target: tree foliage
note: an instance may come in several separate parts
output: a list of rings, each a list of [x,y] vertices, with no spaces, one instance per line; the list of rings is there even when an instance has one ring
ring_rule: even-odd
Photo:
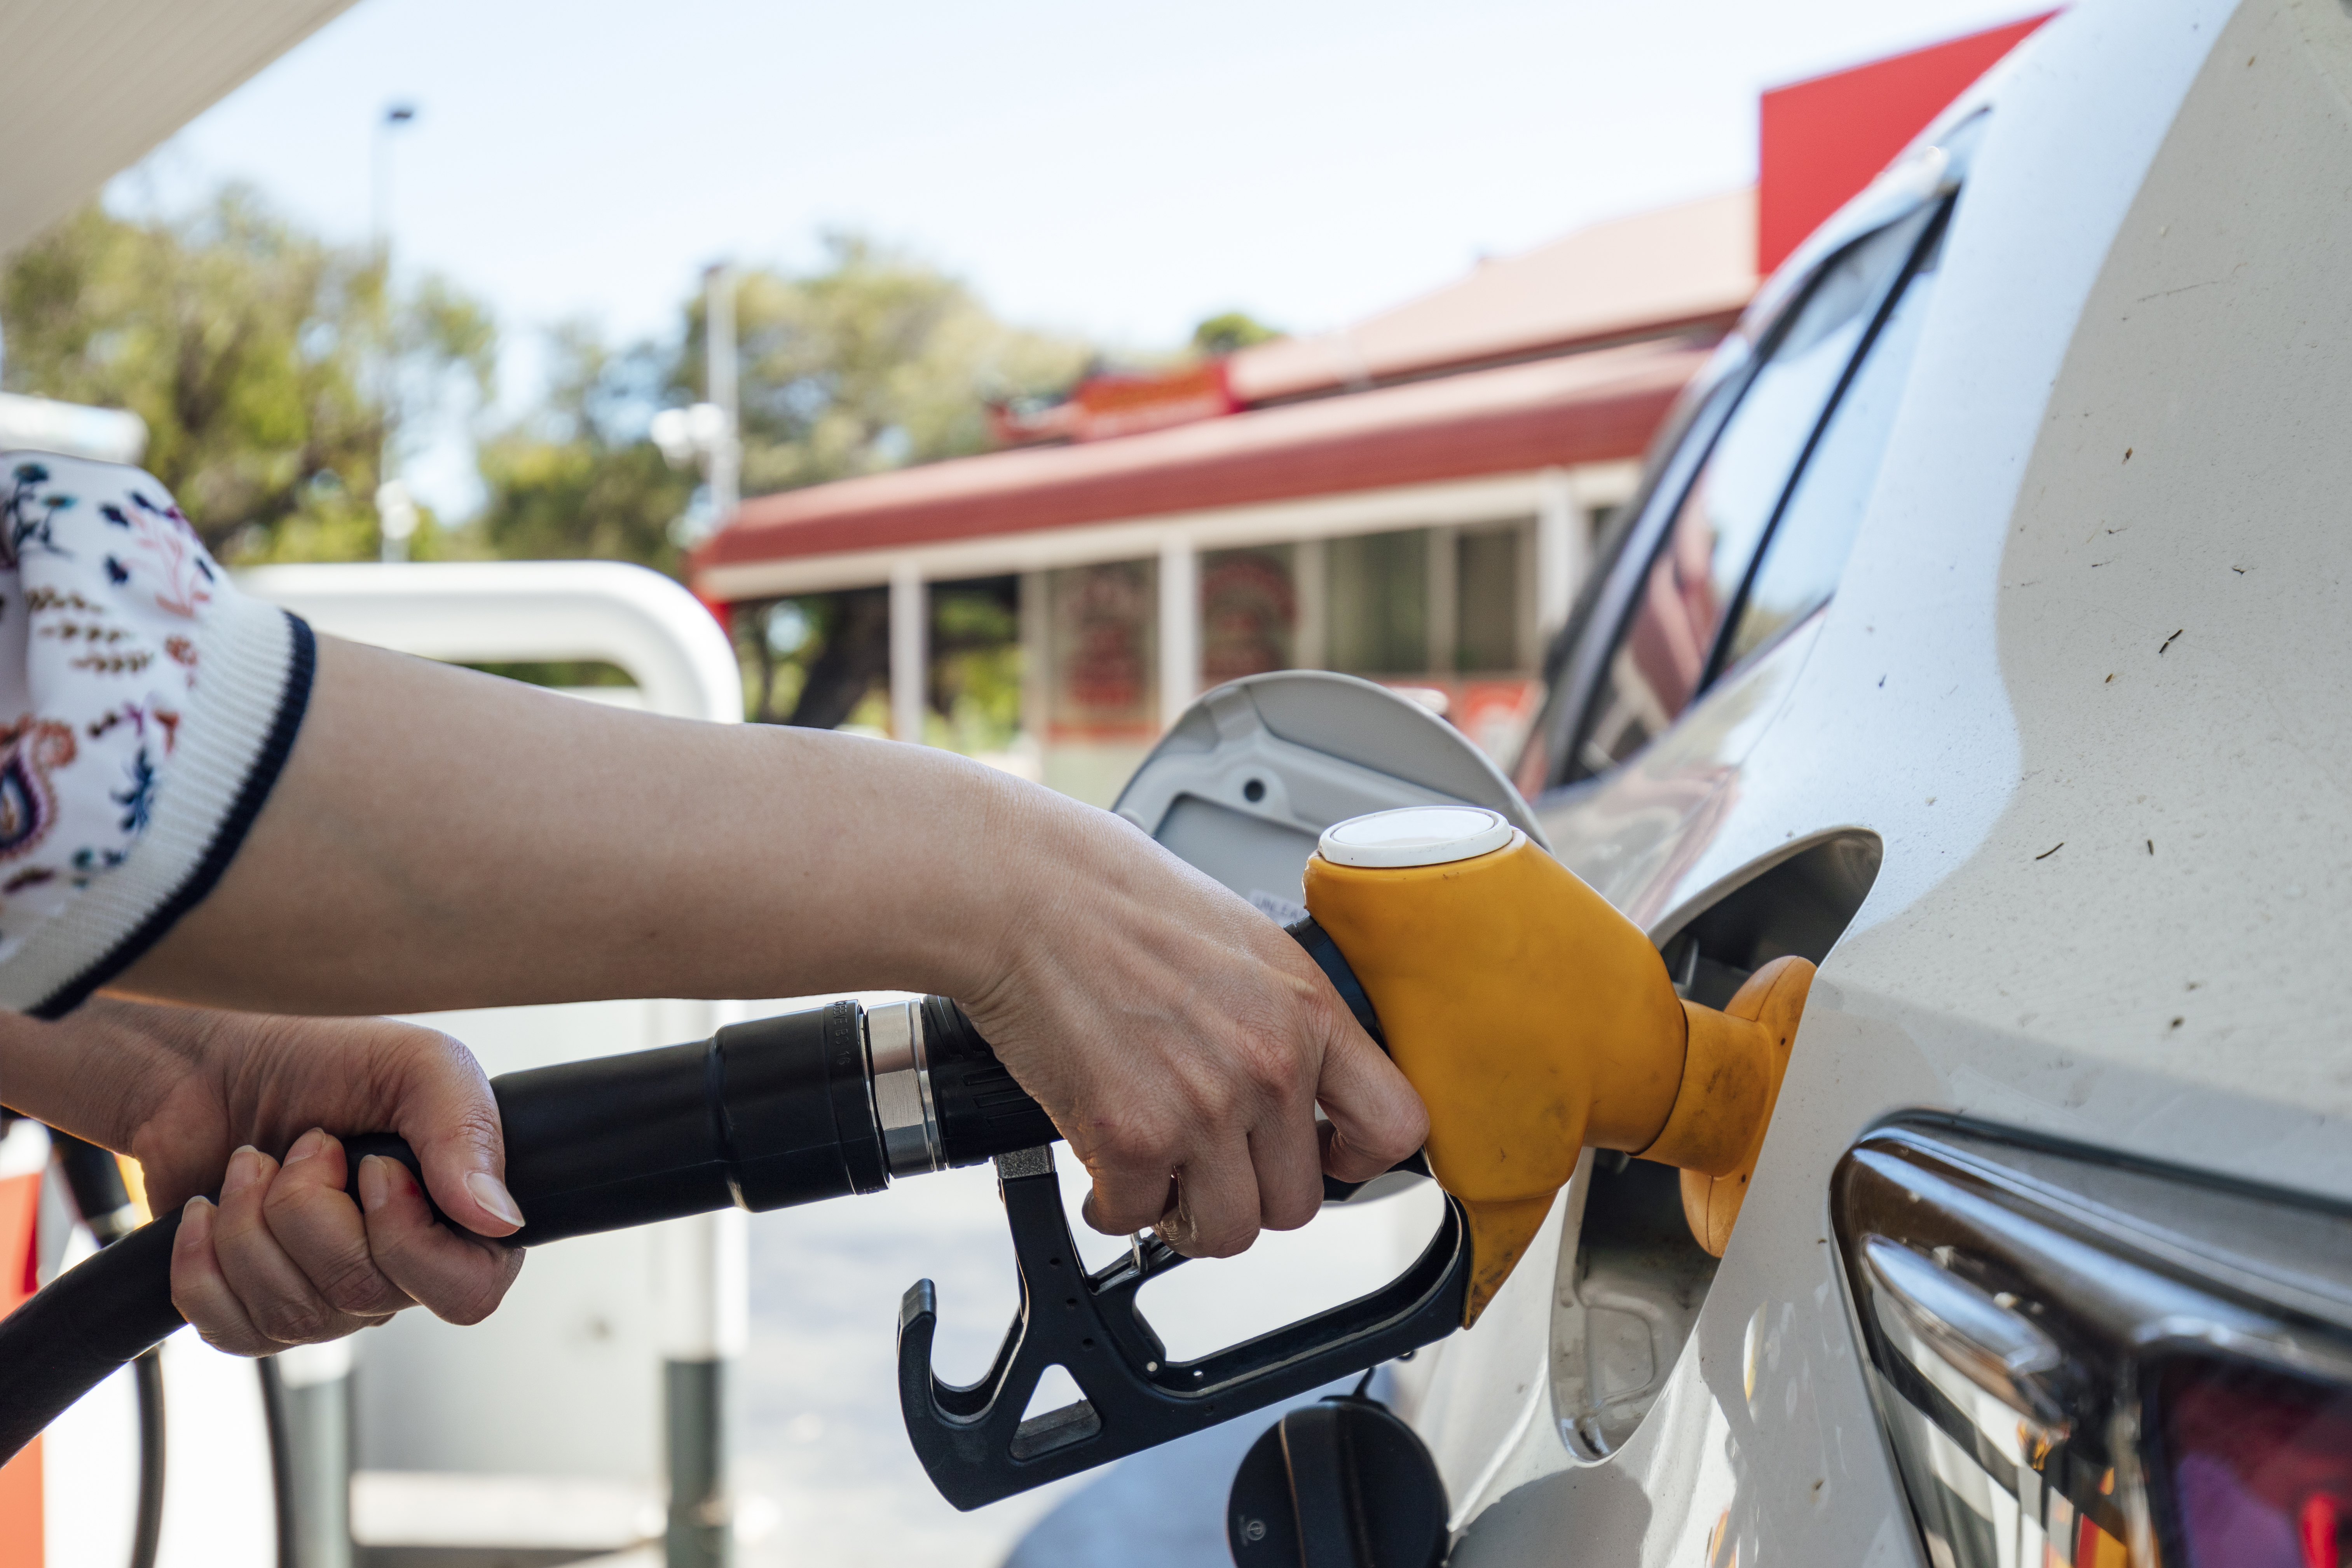
[[[541,407],[480,444],[477,456],[489,500],[473,525],[489,552],[509,559],[594,558],[631,561],[677,575],[683,561],[671,530],[694,489],[694,477],[670,468],[645,434],[648,415],[667,392],[675,356],[646,345],[617,353],[604,345],[591,326],[575,321],[549,334],[549,387]]]
[[[232,563],[371,558],[379,547],[374,500],[386,437],[488,406],[498,341],[486,310],[430,277],[393,297],[379,257],[310,237],[236,185],[184,218],[135,222],[91,206],[0,264],[0,312],[8,389],[136,411],[150,426],[147,464],[171,487],[214,549]],[[1093,357],[1085,342],[1003,323],[961,280],[919,258],[854,236],[835,235],[812,268],[746,270],[736,288],[744,492],[754,495],[986,449],[990,405],[1062,391]],[[428,515],[411,546],[416,555],[620,559],[682,574],[679,520],[691,512],[699,476],[670,468],[647,436],[655,412],[699,400],[705,384],[705,301],[700,290],[680,303],[675,332],[617,347],[585,322],[551,331],[544,395],[476,441],[486,505],[463,525],[439,528]],[[750,704],[760,716],[830,726],[861,714],[873,722],[887,662],[887,607],[879,591],[814,596],[739,616]],[[939,586],[932,611],[934,736],[971,750],[1001,745],[1017,725],[1019,679],[1012,580]],[[614,671],[553,666],[509,671],[559,683],[617,678]]]
[[[1243,311],[1234,310],[1208,317],[1195,326],[1191,342],[1194,351],[1204,357],[1218,359],[1245,347],[1284,337],[1281,330],[1269,326]]]
[[[413,420],[429,417],[453,397],[488,397],[496,341],[488,313],[443,280],[429,278],[398,299],[388,297],[380,258],[310,237],[268,209],[247,187],[230,185],[191,216],[152,222],[129,221],[91,205],[10,257],[0,269],[0,331],[5,331],[8,389],[135,411],[151,431],[145,464],[171,488],[210,545],[230,561],[359,558],[376,551],[374,492],[391,409]],[[416,542],[432,551],[430,525]]]
[[[923,261],[855,235],[828,236],[823,263],[809,273],[751,270],[738,279],[737,309],[745,493],[771,491],[982,450],[989,445],[988,401],[1066,385],[1083,370],[1090,352],[1080,341],[1021,329],[998,321],[963,282]],[[699,298],[688,307],[685,347],[671,384],[676,396],[689,401],[704,384],[705,313]]]
[[[1003,324],[959,281],[929,265],[855,237],[834,237],[819,267],[806,273],[749,269],[736,285],[744,493],[777,490],[985,448],[990,397],[1068,379],[1086,363],[1084,345]],[[687,507],[695,479],[668,470],[646,433],[655,411],[698,400],[706,382],[704,297],[683,303],[678,338],[614,349],[588,323],[570,323],[550,335],[552,373],[544,405],[482,445],[480,464],[490,499],[478,524],[486,544],[499,556],[622,558],[677,574],[683,563],[673,525]]]

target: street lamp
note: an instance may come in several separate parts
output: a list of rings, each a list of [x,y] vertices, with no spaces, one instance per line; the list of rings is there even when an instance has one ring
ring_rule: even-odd
[[[375,126],[373,192],[373,245],[381,272],[386,330],[381,350],[379,395],[384,423],[379,466],[380,481],[374,497],[380,522],[381,558],[387,563],[406,560],[418,515],[407,486],[394,475],[396,438],[397,366],[392,331],[391,149],[393,132],[414,121],[417,111],[413,104],[396,103],[387,106]]]
[[[719,530],[739,504],[740,457],[735,312],[735,273],[730,265],[721,262],[706,268],[706,400],[686,408],[662,409],[650,422],[649,436],[672,468],[700,464],[706,479],[705,507],[680,517],[671,528],[672,538],[681,548],[690,548]]]

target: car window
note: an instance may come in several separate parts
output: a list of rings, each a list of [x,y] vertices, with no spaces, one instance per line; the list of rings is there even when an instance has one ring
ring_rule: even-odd
[[[1792,314],[1766,346],[1764,357],[1679,503],[1610,656],[1567,771],[1570,779],[1604,771],[1633,755],[1676,718],[1701,689],[1720,633],[1802,459],[1886,295],[1937,212],[1927,208],[1855,242],[1830,262]],[[1759,626],[1769,610],[1759,603]]]
[[[1717,660],[1725,670],[1736,668],[1828,601],[1843,572],[1877,478],[1937,276],[1943,236],[1940,226],[1909,273],[1820,436],[1768,537]]]

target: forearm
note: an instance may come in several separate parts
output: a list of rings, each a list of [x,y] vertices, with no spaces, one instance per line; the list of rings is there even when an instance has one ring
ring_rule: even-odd
[[[956,991],[986,975],[1008,920],[1002,867],[1058,836],[1088,831],[1076,812],[967,762],[938,752],[804,730],[698,724],[607,709],[443,666],[322,638],[311,706],[286,767],[240,852],[210,896],[117,983],[118,991],[203,1005],[303,1013],[405,1011],[647,994],[750,997],[878,985]]]
[[[226,1016],[148,1006],[101,997],[93,999],[59,1023],[43,1023],[16,1013],[0,1014],[0,1103],[107,1148],[131,1153],[139,1129],[154,1122],[177,1090],[196,1074],[210,1033]]]

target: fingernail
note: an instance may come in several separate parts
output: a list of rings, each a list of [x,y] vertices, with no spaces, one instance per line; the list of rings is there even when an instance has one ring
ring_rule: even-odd
[[[359,1194],[363,1210],[372,1213],[382,1209],[389,1196],[386,1177],[384,1158],[377,1155],[367,1155],[361,1160],[358,1176]]]
[[[468,1173],[465,1179],[467,1188],[479,1205],[495,1216],[517,1227],[524,1226],[524,1217],[508,1190],[498,1178],[485,1172]]]
[[[235,1195],[252,1184],[260,1174],[260,1153],[250,1144],[240,1147],[234,1152],[226,1171],[222,1186],[222,1197],[224,1201]]]
[[[189,1199],[184,1206],[181,1227],[174,1237],[174,1250],[194,1248],[198,1246],[214,1209],[213,1203],[199,1194]]]
[[[284,1160],[284,1167],[289,1167],[324,1153],[328,1137],[320,1129],[313,1129],[302,1135],[289,1152]]]

